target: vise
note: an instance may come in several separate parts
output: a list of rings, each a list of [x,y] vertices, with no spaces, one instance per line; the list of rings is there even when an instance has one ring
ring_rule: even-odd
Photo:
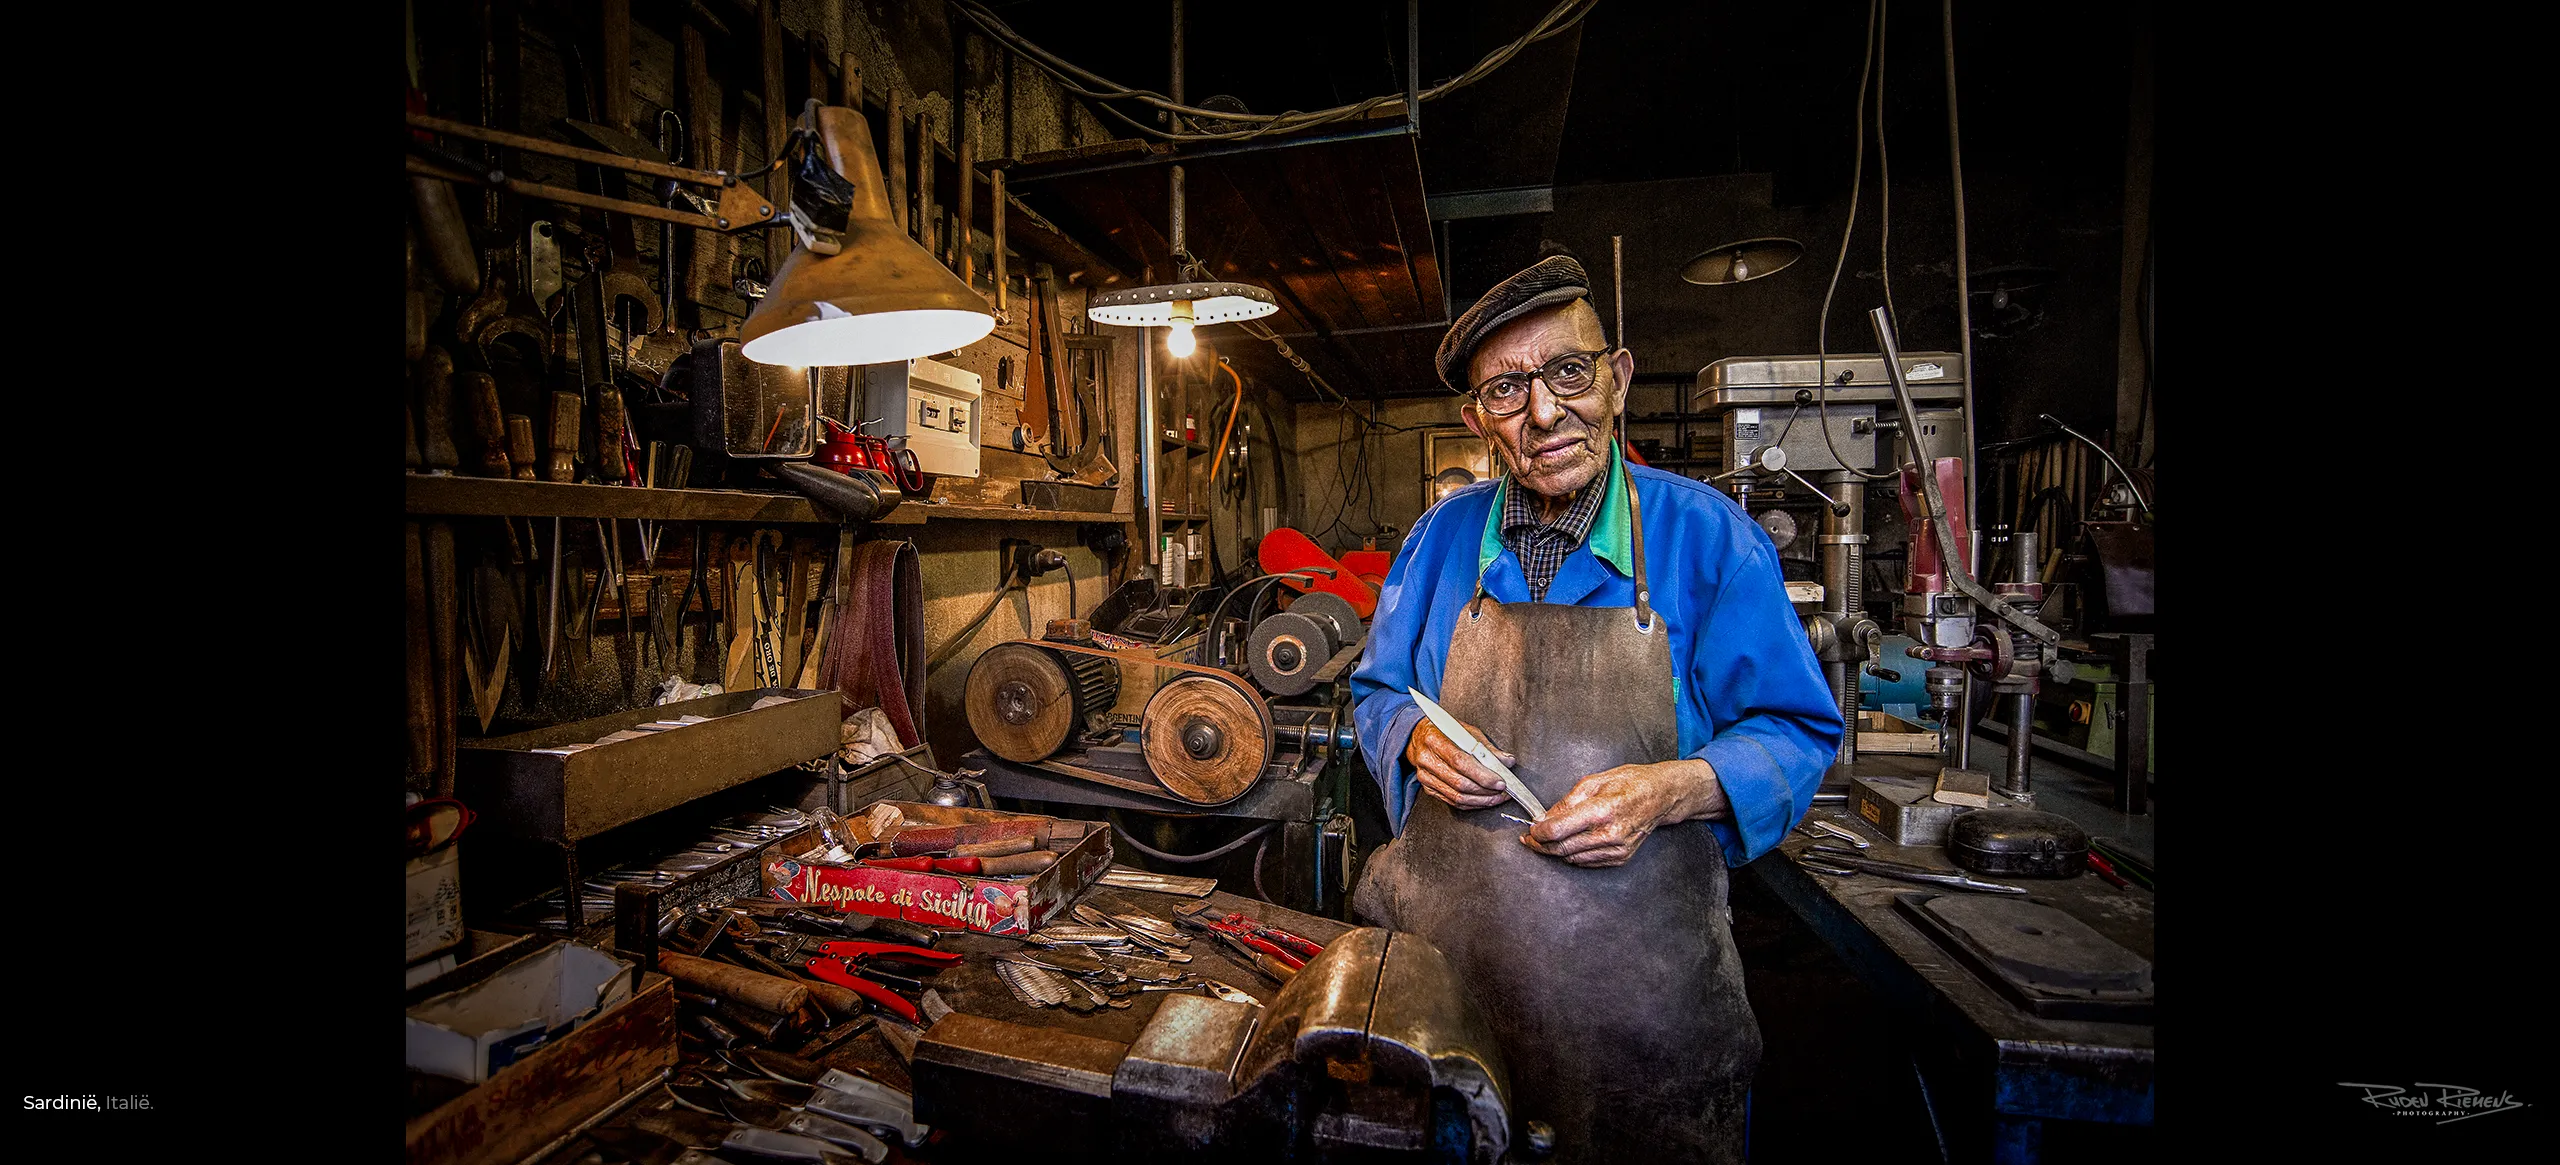
[[[943,1129],[963,1154],[1035,1152],[1047,1159],[1249,1162],[1387,1160],[1492,1165],[1504,1159],[1511,1141],[1508,1077],[1491,1034],[1443,954],[1417,935],[1364,927],[1333,940],[1263,1007],[1194,995],[1169,995],[1132,1044],[956,1013],[935,1024],[916,1045],[912,1062],[916,1118]]]

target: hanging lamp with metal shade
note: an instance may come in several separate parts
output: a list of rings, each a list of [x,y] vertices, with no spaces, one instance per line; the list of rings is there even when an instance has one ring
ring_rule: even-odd
[[[1768,276],[1791,265],[1804,255],[1804,246],[1796,240],[1780,237],[1745,240],[1708,249],[1690,260],[1681,271],[1682,280],[1693,284],[1720,285],[1740,283]]]
[[[1255,319],[1278,312],[1276,301],[1268,290],[1251,284],[1223,281],[1197,281],[1095,293],[1088,304],[1087,317],[1094,322],[1127,326],[1169,327],[1168,351],[1175,356],[1187,356],[1193,349],[1191,330],[1196,326]]]
[[[764,364],[827,366],[888,363],[952,351],[989,335],[996,323],[990,304],[892,220],[886,188],[866,120],[855,109],[812,104],[801,120],[790,212],[797,243],[741,330],[742,354]]]

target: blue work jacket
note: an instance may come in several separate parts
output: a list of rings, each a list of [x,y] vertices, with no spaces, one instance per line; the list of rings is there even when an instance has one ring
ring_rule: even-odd
[[[1732,807],[1732,820],[1708,822],[1729,866],[1743,865],[1774,845],[1806,812],[1844,732],[1841,718],[1787,595],[1769,536],[1735,502],[1705,483],[1612,458],[1612,494],[1586,541],[1564,560],[1543,601],[1594,607],[1631,607],[1633,590],[1618,473],[1631,472],[1640,498],[1652,606],[1669,628],[1679,753],[1709,762]],[[1385,581],[1352,689],[1359,742],[1398,833],[1421,786],[1403,754],[1422,712],[1406,692],[1408,685],[1438,700],[1455,621],[1473,594],[1481,564],[1485,593],[1504,604],[1530,600],[1520,562],[1488,526],[1502,483],[1496,479],[1449,494],[1415,522]]]

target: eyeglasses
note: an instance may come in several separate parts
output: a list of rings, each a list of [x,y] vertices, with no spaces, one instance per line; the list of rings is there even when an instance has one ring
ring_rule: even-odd
[[[1489,416],[1504,417],[1520,412],[1529,403],[1533,380],[1544,380],[1554,398],[1565,399],[1580,397],[1596,384],[1600,358],[1611,353],[1614,348],[1595,351],[1568,352],[1555,357],[1533,372],[1516,372],[1497,375],[1476,386],[1473,395],[1478,407]]]

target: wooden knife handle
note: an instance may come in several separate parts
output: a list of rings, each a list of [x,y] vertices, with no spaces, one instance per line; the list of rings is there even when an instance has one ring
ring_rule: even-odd
[[[718,997],[778,1015],[788,1015],[808,1001],[808,989],[803,985],[758,972],[699,957],[662,951],[657,958],[658,969],[678,982]]]
[[[596,438],[596,473],[599,480],[609,484],[624,484],[628,481],[623,448],[623,414],[621,398],[617,389],[609,385],[599,385],[595,387],[594,415]]]
[[[575,478],[575,457],[579,444],[581,398],[576,392],[554,392],[551,398],[545,470],[546,477],[553,482],[573,482]]]
[[[507,414],[504,418],[507,448],[511,464],[513,478],[523,480],[537,480],[535,442],[532,417],[520,414]]]
[[[980,858],[980,873],[989,876],[1009,876],[1040,873],[1056,863],[1058,856],[1055,852],[1047,850],[1034,850],[1012,855]]]
[[[474,439],[478,447],[474,473],[479,476],[504,478],[511,476],[511,467],[507,452],[505,421],[494,378],[485,372],[461,372],[459,379]]]
[[[951,849],[951,856],[955,858],[995,858],[1026,853],[1038,847],[1034,836],[1016,836],[985,841],[956,844]]]
[[[458,457],[452,437],[451,420],[453,361],[441,347],[430,346],[416,366],[413,383],[418,399],[418,422],[421,453],[428,472],[450,473],[458,466]]]

